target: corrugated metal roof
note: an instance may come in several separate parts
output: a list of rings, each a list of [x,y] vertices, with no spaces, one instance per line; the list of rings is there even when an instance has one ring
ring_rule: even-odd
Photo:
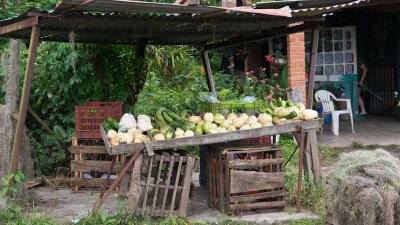
[[[313,16],[318,15],[335,12],[335,11],[343,9],[357,5],[361,3],[367,2],[369,0],[355,0],[357,1],[352,1],[347,3],[331,5],[331,6],[318,7],[314,7],[302,9],[294,10],[292,11],[292,15],[298,17]]]
[[[363,3],[370,2],[367,0],[283,0],[285,1],[262,2],[254,4],[253,8],[257,9],[272,8],[278,9],[279,8],[289,8],[292,10],[291,14],[295,17],[307,17],[320,15],[328,13],[332,13],[336,11],[351,7]]]
[[[228,8],[196,5],[192,6],[188,6],[176,4],[172,4],[151,2],[127,0],[98,0],[86,5],[82,5],[87,0],[64,0],[56,6],[55,10],[60,12],[74,8],[74,11],[88,12],[89,11],[97,12],[138,13],[167,13],[190,14],[207,14],[211,15],[215,14],[244,13],[258,14],[276,16],[291,17],[290,11],[284,10],[269,9],[265,10],[256,10],[249,7],[244,7]]]
[[[90,4],[76,8],[77,4],[86,2],[82,0],[65,0],[56,7],[54,12],[47,12],[31,10],[15,19],[0,21],[0,27],[30,18],[38,15],[41,32],[41,39],[51,41],[68,41],[68,34],[73,31],[76,37],[76,42],[99,43],[120,43],[125,44],[146,41],[150,44],[184,44],[201,45],[212,42],[220,42],[227,39],[252,37],[252,35],[261,34],[274,28],[285,27],[289,24],[303,20],[299,18],[291,18],[287,10],[252,9],[251,7],[239,7],[226,9],[218,7],[196,6],[189,6],[121,0],[98,0]],[[26,39],[30,37],[30,29],[24,29],[5,35],[9,37]],[[71,7],[75,9],[70,11]]]

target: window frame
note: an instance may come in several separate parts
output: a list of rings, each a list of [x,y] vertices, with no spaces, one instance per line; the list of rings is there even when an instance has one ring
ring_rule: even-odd
[[[323,75],[318,75],[316,74],[314,79],[318,82],[322,82],[339,81],[342,76],[350,73],[346,73],[346,65],[353,64],[353,74],[357,74],[358,70],[357,58],[356,27],[354,26],[341,26],[337,27],[327,27],[320,30],[319,43],[323,43],[326,41],[321,39],[321,33],[329,29],[332,33],[332,40],[331,38],[332,46],[332,51],[326,53],[324,48],[320,53],[317,49],[317,57],[322,54],[324,58],[326,55],[331,53],[333,58],[331,63],[326,63],[323,57],[322,64],[316,64],[316,66],[323,65]],[[342,31],[343,38],[342,39],[343,47],[341,51],[335,51],[335,47],[334,32],[338,30]],[[310,30],[305,32],[310,32],[310,37],[309,41],[305,39],[304,41],[305,45],[305,53],[306,61],[310,61],[311,48],[307,48],[307,44],[311,44],[311,39],[312,39]],[[327,75],[325,69],[325,65],[333,65],[334,69],[334,75]],[[343,53],[343,63],[335,63],[335,53]],[[336,75],[336,65],[344,65],[344,75]],[[346,63],[345,53],[353,53],[353,63]],[[351,41],[351,49],[346,49],[346,41]],[[351,35],[351,39],[346,39],[346,31],[350,31]]]

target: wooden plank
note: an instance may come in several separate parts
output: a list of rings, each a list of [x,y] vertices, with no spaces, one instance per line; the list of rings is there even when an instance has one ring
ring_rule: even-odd
[[[316,129],[312,130],[308,133],[308,136],[310,136],[310,144],[312,163],[312,168],[314,177],[314,181],[318,183],[320,182],[321,174],[321,169],[320,165],[319,152],[318,147]]]
[[[190,189],[192,178],[192,173],[194,165],[194,157],[187,157],[187,161],[185,169],[185,173],[183,183],[183,189],[181,193],[181,197],[179,205],[179,212],[178,216],[182,217],[186,217],[186,213],[188,208],[189,202],[189,197]]]
[[[208,56],[208,51],[204,51],[200,54],[202,55],[203,63],[205,70],[207,82],[208,87],[208,91],[211,92],[216,95],[215,86],[215,85],[212,74],[212,70],[210,65],[209,54]]]
[[[104,161],[86,160],[72,160],[71,163],[71,171],[88,172],[94,171],[103,172],[108,172],[109,169],[111,165],[111,161]],[[114,167],[112,171],[113,173],[118,172],[120,172],[124,166],[124,164],[120,162],[116,162]]]
[[[280,188],[284,186],[284,173],[282,172],[271,173],[269,172],[242,171],[237,170],[231,170],[231,176],[230,174],[231,182],[231,194],[241,193],[246,192],[264,190],[269,189]]]
[[[264,209],[277,208],[281,208],[286,206],[286,202],[284,201],[274,201],[272,202],[259,202],[255,203],[239,204],[231,204],[230,206],[233,211],[245,211],[255,209]]]
[[[75,145],[71,146],[71,153],[76,153],[99,154],[108,154],[107,150],[105,146],[73,146]]]
[[[163,212],[161,216],[166,216],[165,213],[166,212],[165,209],[166,202],[169,191],[169,186],[171,182],[171,179],[173,171],[175,164],[175,157],[171,157],[170,160],[170,165],[168,171],[168,173],[165,186],[166,186],[164,191],[163,200],[161,208],[162,213]]]
[[[220,154],[219,157],[219,162],[222,162],[217,164],[217,169],[218,167],[217,174],[219,175],[217,175],[218,189],[219,190],[218,194],[219,204],[219,208],[224,211],[225,195],[225,189],[228,187],[225,187],[224,176],[224,165]]]
[[[141,194],[142,193],[140,184],[141,182],[141,174],[142,158],[143,154],[140,154],[136,160],[133,167],[131,177],[130,185],[130,189],[127,195],[128,195],[128,210],[132,213],[134,213],[139,203],[140,198]]]
[[[267,165],[277,164],[281,164],[285,162],[285,159],[281,158],[277,158],[273,159],[265,159],[247,160],[235,160],[229,161],[229,168],[241,169],[248,168],[252,168],[259,167]]]
[[[311,109],[313,104],[314,94],[314,83],[316,67],[317,50],[318,46],[319,33],[319,29],[312,29],[312,47],[310,57],[309,74],[308,83],[307,98],[306,107],[307,109]]]
[[[157,197],[160,181],[161,173],[163,165],[164,159],[164,155],[161,155],[161,157],[158,166],[158,170],[156,179],[155,184],[154,184],[156,188],[155,188],[153,200],[151,212],[151,215],[153,215],[156,205]]]
[[[82,178],[77,178],[74,177],[70,178],[70,184],[74,186],[80,187],[95,188],[99,188],[99,191],[105,181],[105,179],[97,178],[88,179]],[[110,185],[106,186],[109,187]],[[113,181],[112,179],[111,181]]]
[[[299,127],[303,126],[305,130],[315,129],[320,126],[319,118],[315,120],[296,122],[291,124],[279,125],[254,129],[230,132],[190,137],[176,139],[156,141],[153,140],[151,144],[154,150],[172,149],[181,147],[190,146],[194,146],[211,144],[220,143],[245,139],[250,138],[254,138],[272,135],[299,131]],[[106,135],[103,127],[101,127],[101,134],[105,143],[107,149],[110,155],[123,154],[133,154],[137,146],[144,148],[144,143],[131,144],[127,144],[116,146],[111,146]]]
[[[173,211],[175,207],[175,201],[177,193],[177,188],[179,184],[180,175],[182,166],[183,157],[181,155],[179,162],[177,170],[175,179],[175,183],[172,197],[171,204],[168,217],[173,215]]]
[[[147,206],[146,204],[147,204],[148,191],[149,191],[150,180],[153,164],[153,157],[150,157],[150,162],[148,166],[147,174],[146,185],[144,189],[144,192],[143,197],[144,197],[143,201],[142,210],[144,211]]]
[[[160,184],[158,185],[150,183],[149,186],[149,187],[153,187],[166,188],[172,190],[174,189],[174,186],[169,186]],[[143,182],[140,184],[143,186],[147,186],[147,183]],[[178,186],[177,188],[178,190],[182,190],[183,188],[182,186]]]
[[[38,17],[33,17],[28,19],[13,23],[14,24],[7,25],[0,27],[0,36],[3,35],[17,31],[28,28],[38,25]]]
[[[299,131],[299,126],[303,126],[306,130],[309,129],[319,128],[319,119],[315,119],[317,120],[305,121],[282,125],[275,125],[273,126],[254,129],[237,131],[224,133],[220,133],[200,136],[190,137],[175,139],[158,141],[154,141],[152,145],[154,150],[167,149],[171,149],[179,147],[188,146],[204,145],[208,144],[221,143],[231,141],[240,140],[248,138],[253,138],[272,135],[277,134]]]
[[[236,196],[231,196],[230,199],[230,203],[235,204],[245,202],[252,202],[261,199],[266,198],[279,197],[287,195],[285,194],[287,193],[283,190],[278,190],[280,191],[272,191],[259,193],[242,195]]]
[[[36,25],[31,27],[32,28],[29,46],[29,50],[22,91],[21,96],[19,111],[19,115],[14,136],[13,143],[8,173],[11,174],[16,174],[18,169],[20,154],[20,150],[22,142],[23,135],[25,130],[25,123],[27,111],[29,103],[29,98],[32,82],[34,71],[37,51],[38,43],[40,35],[40,27]],[[7,192],[7,197],[12,197],[13,193],[10,189]],[[14,179],[11,179],[9,187],[13,186],[15,183]],[[3,28],[3,32],[5,32],[4,27]]]

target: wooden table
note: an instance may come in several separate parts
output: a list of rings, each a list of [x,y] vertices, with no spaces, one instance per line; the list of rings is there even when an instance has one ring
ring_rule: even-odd
[[[316,131],[320,126],[320,119],[315,120],[295,122],[282,125],[277,125],[253,129],[222,133],[174,139],[157,141],[152,139],[143,143],[128,144],[116,146],[112,146],[108,140],[105,130],[101,126],[101,133],[109,154],[115,156],[122,154],[133,155],[127,163],[109,189],[105,193],[105,187],[111,173],[109,173],[99,199],[93,210],[94,213],[105,201],[119,183],[138,156],[142,150],[146,150],[149,155],[153,155],[154,151],[167,149],[171,149],[190,146],[205,145],[235,141],[249,138],[253,138],[286,133],[293,133],[298,141],[300,150],[297,203],[297,208],[300,212],[300,203],[301,183],[303,171],[303,164],[304,162],[306,172],[312,173],[315,182],[319,182],[320,178],[320,169]],[[114,163],[109,170],[112,171]]]

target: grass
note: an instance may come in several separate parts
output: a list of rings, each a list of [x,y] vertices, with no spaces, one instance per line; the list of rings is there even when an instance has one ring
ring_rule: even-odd
[[[303,207],[312,211],[320,216],[320,220],[299,220],[291,221],[290,225],[291,224],[324,224],[325,219],[326,215],[325,202],[325,193],[322,187],[311,182],[309,176],[304,176],[302,183],[301,202]],[[286,197],[287,201],[295,205],[296,200],[297,190],[298,169],[299,150],[297,150],[293,156],[287,164],[285,168],[285,189],[288,194]],[[282,135],[280,138],[279,145],[283,151],[283,157],[288,160],[296,147],[297,146],[294,142],[292,135]],[[330,149],[326,149],[330,156],[335,153]]]
[[[211,224],[209,223],[200,223],[190,222],[175,217],[159,218],[143,216],[135,216],[122,211],[120,211],[113,215],[109,215],[101,213],[76,220],[70,224],[85,225],[101,225],[105,224],[110,225],[122,225],[143,224],[154,225],[152,224],[171,225],[202,224]],[[309,182],[309,177],[305,176],[303,180],[301,196],[302,207],[311,211],[320,216],[320,220],[315,220],[303,219],[290,221],[289,225],[316,225],[325,224],[326,212],[325,191],[320,185],[316,185],[312,182]],[[37,225],[52,225],[59,224],[47,216],[35,213],[22,213],[18,210],[12,209],[6,212],[0,212],[0,224]],[[351,146],[339,148],[333,148],[325,146],[319,146],[320,152],[320,157],[323,164],[329,165],[334,163],[338,158],[341,153],[357,149],[370,149],[383,148],[391,150],[394,152],[400,150],[400,145],[383,146],[377,145],[364,145],[355,141]],[[298,149],[285,168],[285,189],[288,194],[286,198],[288,202],[294,205],[296,198],[298,173],[297,171],[299,150]],[[288,159],[293,152],[296,146],[291,135],[281,135],[279,146],[283,149],[283,158]],[[222,220],[217,224],[229,225],[246,225],[251,223],[242,222],[230,218]],[[286,209],[289,214],[295,213],[292,207]]]

